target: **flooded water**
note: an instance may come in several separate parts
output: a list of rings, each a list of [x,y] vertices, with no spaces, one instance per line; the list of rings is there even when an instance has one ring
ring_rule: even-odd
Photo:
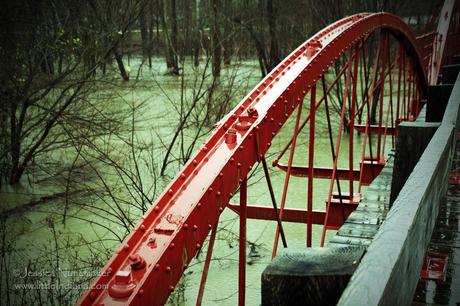
[[[93,170],[98,172],[89,178],[83,175],[78,181],[88,190],[92,187],[101,186],[101,176],[110,187],[110,194],[101,197],[89,192],[84,192],[70,204],[61,199],[49,201],[9,216],[4,226],[3,254],[7,255],[1,267],[3,273],[11,276],[9,287],[3,286],[0,290],[4,302],[7,289],[11,304],[21,304],[21,290],[12,288],[22,272],[33,267],[39,271],[89,269],[103,265],[120,243],[116,236],[123,237],[128,231],[122,224],[113,222],[119,213],[124,213],[136,221],[143,213],[136,205],[142,201],[136,201],[132,186],[126,189],[123,181],[124,175],[115,168],[108,167],[111,163],[105,159]],[[103,137],[97,141],[105,147],[115,161],[132,171],[139,171],[145,193],[154,200],[179,169],[180,163],[173,160],[180,158],[180,147],[175,145],[171,157],[172,163],[168,166],[165,178],[156,177],[160,164],[178,121],[177,108],[181,100],[180,77],[166,76],[157,73],[164,70],[163,59],[156,59],[152,70],[143,67],[142,75],[137,82],[123,83],[98,91],[99,99],[113,98],[113,107],[129,108],[130,106],[144,104],[135,117],[134,133],[125,132],[126,138]],[[237,305],[238,255],[238,217],[228,209],[222,214],[202,305]],[[260,276],[266,265],[270,262],[276,223],[268,221],[249,220],[247,227],[248,253],[246,305],[260,305]],[[193,260],[168,303],[175,305],[195,305],[200,280],[202,267],[206,253],[207,242],[197,258]],[[236,105],[245,94],[260,81],[257,61],[247,61],[235,66],[225,68],[222,79],[235,75],[235,96],[231,104]],[[323,106],[317,112],[315,143],[315,166],[333,166]],[[3,189],[0,201],[10,208],[30,200],[28,193],[45,194],[61,188],[40,184],[20,190]],[[254,173],[249,181],[248,204],[271,205],[268,189],[260,167],[255,167]],[[286,207],[306,208],[307,182],[305,178],[291,177]],[[292,135],[294,121],[291,117],[274,140],[267,156],[269,166]],[[288,246],[301,246],[306,244],[306,224],[286,224],[284,225]],[[314,184],[314,210],[325,210],[329,180],[316,180]],[[299,137],[294,163],[306,165],[308,160],[308,129]],[[278,169],[270,167],[273,186],[279,203],[286,174]],[[127,145],[131,141],[144,145],[140,153],[135,155],[141,160],[139,170],[132,167],[133,158]],[[53,281],[87,284],[90,278],[86,275],[76,277],[48,276]],[[56,304],[75,302],[79,291],[62,289],[60,299]],[[338,164],[347,167],[348,134],[343,135],[341,150],[343,157]],[[189,124],[184,135],[184,145],[188,144],[197,127]],[[322,227],[313,225],[313,245],[319,245]],[[360,159],[362,137],[355,136],[355,161]],[[332,119],[335,142],[339,123],[339,114],[334,114]],[[205,127],[194,150],[204,141],[211,127]],[[68,159],[76,154],[71,152],[63,152],[59,158]],[[35,281],[44,277],[29,276],[27,282]],[[154,170],[148,164],[149,156],[154,160]],[[133,60],[131,71],[137,71],[137,62]],[[308,113],[308,103],[304,103],[304,115]],[[52,304],[53,298],[49,297],[43,304]],[[193,87],[188,86],[185,94],[191,94]],[[120,205],[119,209],[110,210],[106,207]],[[63,224],[63,213],[66,209],[67,217]],[[28,299],[39,298],[38,294],[32,295]],[[329,231],[328,238],[335,233]],[[233,201],[238,202],[238,194]]]

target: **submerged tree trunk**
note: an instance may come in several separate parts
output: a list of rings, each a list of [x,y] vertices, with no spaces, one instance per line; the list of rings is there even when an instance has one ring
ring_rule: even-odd
[[[194,14],[192,14],[194,20],[192,21],[194,26],[193,33],[192,32],[193,38],[193,59],[194,65],[196,68],[199,64],[199,60],[201,43],[201,38],[200,7],[200,0],[195,0],[193,1],[194,7]]]
[[[124,81],[129,81],[129,75],[125,68],[122,58],[122,55],[116,50],[114,50],[113,53],[119,69],[120,73],[121,76]]]
[[[223,36],[222,40],[223,52],[223,59],[224,65],[230,65],[233,52],[233,36],[232,32],[231,23],[227,22],[224,22],[223,29]],[[231,1],[227,0],[224,0],[224,2],[223,9],[225,13],[226,14],[232,18],[233,16],[233,10]]]
[[[160,16],[163,32],[164,41],[165,47],[165,55],[167,67],[167,74],[178,75],[179,71],[177,55],[177,23],[176,4],[176,0],[170,0],[170,15],[168,19],[168,16],[166,12],[168,11],[167,7],[163,1],[163,0],[158,1],[161,5],[161,12]],[[171,31],[169,31],[167,20],[171,20]]]
[[[220,78],[221,66],[222,48],[220,38],[220,32],[218,19],[219,9],[219,0],[211,0],[212,12],[212,30],[211,28],[212,34],[212,73],[214,78]]]
[[[271,71],[280,61],[280,54],[278,41],[276,33],[277,29],[276,30],[277,17],[276,10],[273,3],[275,0],[272,1],[270,0],[267,3],[267,18],[269,27],[270,45],[269,61],[267,69],[267,72]]]
[[[150,38],[149,33],[149,28],[148,26],[146,12],[147,14],[147,5],[143,5],[143,7],[139,15],[139,22],[141,38],[141,42],[143,59],[147,58],[149,54],[148,50],[150,45],[149,38]]]

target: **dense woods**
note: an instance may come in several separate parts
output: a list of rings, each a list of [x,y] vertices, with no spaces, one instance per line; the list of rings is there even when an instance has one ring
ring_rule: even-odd
[[[387,1],[325,1],[299,0],[286,2],[261,0],[254,1],[206,0],[183,1],[175,0],[82,1],[22,1],[9,2],[2,10],[1,45],[2,74],[1,85],[1,174],[3,183],[16,184],[37,155],[45,154],[57,146],[65,146],[68,135],[50,132],[58,125],[64,126],[81,123],[81,109],[86,107],[82,101],[94,85],[104,77],[109,66],[116,68],[121,79],[129,81],[134,73],[126,63],[129,56],[140,55],[150,68],[153,56],[164,56],[166,69],[152,73],[179,75],[184,68],[184,58],[191,57],[195,66],[207,58],[211,58],[212,76],[217,79],[220,75],[221,67],[241,58],[257,58],[262,77],[275,67],[279,61],[307,37],[328,24],[342,17],[356,12],[386,10],[408,17],[414,25],[424,23],[437,2]],[[96,133],[107,133],[109,128],[102,124]],[[92,124],[93,119],[84,124]]]

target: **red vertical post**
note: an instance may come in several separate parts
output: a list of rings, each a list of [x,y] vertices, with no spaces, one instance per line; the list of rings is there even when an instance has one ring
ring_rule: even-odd
[[[377,158],[380,160],[382,157],[381,151],[382,141],[382,130],[383,108],[383,102],[385,82],[386,71],[386,60],[388,40],[388,33],[384,31],[383,36],[382,60],[381,71],[380,83],[381,87],[380,89],[379,108],[378,130],[377,149]]]
[[[350,130],[349,139],[349,188],[350,200],[352,203],[354,196],[354,179],[353,175],[354,171],[354,160],[353,148],[354,130],[355,116],[355,112],[357,97],[357,87],[358,71],[359,53],[359,49],[357,44],[354,49],[355,59],[354,57],[353,76],[352,91],[351,102],[349,130]]]
[[[384,134],[384,138],[382,150],[382,155],[384,158],[385,154],[385,150],[387,135],[389,123],[390,116],[390,114],[392,119],[393,117],[393,95],[392,97],[393,92],[393,88],[392,69],[393,65],[391,64],[390,64],[388,68],[388,72],[389,90],[390,91],[388,104],[385,122]],[[388,52],[390,60],[389,63],[391,63],[391,54],[390,50],[389,41],[388,43]],[[391,122],[391,127],[393,127],[393,122]],[[392,142],[394,143],[394,141],[392,138]],[[397,56],[396,53],[395,56]],[[394,137],[394,135],[391,136]]]
[[[313,200],[313,187],[314,165],[314,146],[315,132],[316,96],[316,84],[314,84],[311,89],[310,108],[310,115],[309,148],[309,155],[308,164],[309,168],[308,181],[308,187],[307,220],[307,247],[312,247],[312,222]]]
[[[301,116],[302,109],[303,105],[303,99],[298,105],[298,111],[296,119],[296,123],[294,129],[294,134],[292,140],[289,158],[288,163],[288,168],[286,172],[285,181],[283,189],[282,197],[280,205],[279,218],[282,222],[282,218],[288,189],[289,181],[291,174],[291,172],[296,143],[297,138],[299,131],[299,127]],[[272,259],[276,256],[279,238],[279,226],[277,225],[274,241],[274,244],[272,252]]]
[[[404,50],[403,47],[402,43],[400,43],[399,48],[398,68],[398,79],[397,94],[397,98],[396,117],[396,128],[399,123],[400,115],[400,109],[401,105],[400,101],[401,97],[400,98],[401,90],[401,78],[402,62],[402,58]]]
[[[200,284],[199,292],[198,293],[196,305],[199,306],[201,305],[205,287],[208,272],[212,255],[213,248],[215,240],[217,229],[218,220],[215,225],[214,225],[212,229],[207,252],[205,262],[203,269],[202,276]]]
[[[338,160],[340,151],[340,147],[343,130],[345,113],[347,102],[351,71],[352,56],[351,55],[347,63],[347,72],[344,90],[343,97],[341,116],[338,133],[337,140],[337,144],[336,148],[334,163],[331,178],[327,203],[326,212],[322,233],[321,239],[320,246],[324,246],[326,232],[328,224],[329,219],[330,205],[332,197],[334,182],[337,170]]]
[[[412,69],[412,79],[413,87],[412,92],[413,110],[413,116],[414,120],[415,120],[418,113],[418,103],[417,98],[416,77],[414,69]]]
[[[412,64],[410,60],[408,66],[409,66],[408,85],[408,90],[407,95],[408,103],[407,101],[408,118],[406,119],[411,120],[412,120],[412,112],[413,114],[412,105],[412,91],[411,93],[412,87]]]
[[[406,88],[407,84],[406,67],[405,53],[403,51],[402,58],[402,66],[403,78],[402,76],[403,82],[403,96],[402,94],[403,100],[403,104],[402,102],[403,110],[403,119],[407,120],[408,119],[407,100],[406,102],[407,97],[406,96],[407,92]]]
[[[239,281],[238,288],[239,286],[238,297],[238,306],[245,306],[245,294],[246,272],[246,230],[247,208],[247,177],[241,180],[240,189],[240,209],[239,240]]]

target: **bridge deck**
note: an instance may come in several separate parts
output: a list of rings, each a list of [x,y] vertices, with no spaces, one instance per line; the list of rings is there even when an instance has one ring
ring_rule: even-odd
[[[350,214],[345,222],[340,228],[334,237],[329,241],[328,246],[360,245],[367,246],[371,243],[374,236],[377,232],[380,226],[385,219],[389,208],[389,203],[391,183],[393,170],[394,154],[392,151],[388,156],[387,163],[380,173],[372,182],[367,189],[363,192],[362,199],[355,211]]]
[[[460,177],[456,176],[460,171],[460,139],[457,139],[455,155],[453,159],[451,171],[451,177],[448,188],[446,201],[440,202],[439,212],[434,230],[427,250],[427,254],[432,254],[434,258],[440,258],[444,255],[447,255],[447,264],[445,268],[444,280],[435,280],[437,276],[435,272],[431,279],[420,279],[414,298],[414,305],[460,305]],[[435,266],[432,270],[436,270]]]

